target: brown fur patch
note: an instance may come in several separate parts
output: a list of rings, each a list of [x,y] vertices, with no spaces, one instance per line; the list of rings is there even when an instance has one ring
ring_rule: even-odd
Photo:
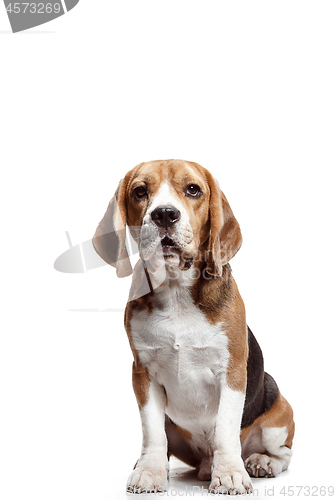
[[[242,237],[240,227],[223,192],[221,190],[218,183],[213,177],[209,171],[203,167],[197,165],[196,168],[201,169],[208,185],[210,191],[209,208],[210,232],[208,250],[208,271],[211,275],[218,276],[222,276],[222,268],[238,251],[242,243]]]
[[[132,274],[132,268],[125,245],[126,239],[127,205],[127,192],[130,181],[137,171],[139,167],[136,167],[128,172],[125,177],[121,180],[113,198],[110,202],[103,218],[100,222],[93,238],[93,244],[96,251],[101,257],[104,260],[109,264],[116,267],[118,277],[124,277]]]
[[[183,428],[176,425],[176,429],[183,438],[187,440],[191,440],[192,438],[192,433],[187,430]]]
[[[132,380],[133,388],[139,407],[140,408],[147,403],[149,394],[150,380],[149,374],[147,368],[144,367],[140,361],[138,352],[135,348],[132,337],[131,322],[132,317],[135,310],[139,311],[147,309],[150,315],[152,309],[151,302],[146,295],[127,303],[124,320],[125,327],[134,359],[132,375]],[[144,272],[141,269],[141,265],[136,266],[135,273],[138,273],[138,285],[139,287],[145,278]]]
[[[147,368],[144,368],[140,363],[136,364],[134,361],[133,365],[132,378],[132,382],[134,391],[138,404],[139,408],[145,405],[148,401],[149,396],[150,380]]]
[[[295,428],[295,424],[293,418],[293,411],[290,405],[284,397],[280,394],[270,409],[255,420],[252,424],[241,431],[240,439],[242,444],[246,441],[252,429],[258,427],[261,429],[272,427],[287,427],[288,435],[284,444],[291,449],[293,440]]]
[[[234,280],[232,278],[232,299],[227,306],[225,317],[222,322],[224,330],[228,338],[229,342],[228,349],[229,349],[230,357],[227,374],[227,383],[231,389],[245,392],[247,381],[247,370],[248,348],[247,328],[244,304]]]
[[[229,265],[223,266],[223,275],[220,277],[211,277],[204,272],[206,264],[201,262],[199,266],[201,277],[196,280],[191,290],[192,297],[194,302],[202,311],[205,315],[210,324],[215,324],[222,323],[224,332],[228,339],[228,346],[230,357],[227,375],[227,383],[231,389],[246,392],[247,372],[248,345],[247,330],[244,304],[239,292],[236,284],[231,274],[231,269]]]

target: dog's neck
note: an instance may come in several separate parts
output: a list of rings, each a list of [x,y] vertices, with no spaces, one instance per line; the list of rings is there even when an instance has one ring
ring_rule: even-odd
[[[173,289],[177,287],[185,288],[186,287],[190,287],[193,283],[195,279],[197,270],[193,264],[186,270],[181,270],[180,268],[171,266],[167,264],[168,265],[163,266],[155,272],[151,272],[147,270],[149,278],[152,284],[154,291],[158,290],[159,292],[165,289],[169,288]]]

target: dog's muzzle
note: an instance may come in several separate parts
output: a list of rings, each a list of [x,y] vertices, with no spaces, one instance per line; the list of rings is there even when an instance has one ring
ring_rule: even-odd
[[[182,269],[188,269],[192,263],[192,259],[184,259],[183,254],[188,244],[192,241],[193,235],[191,227],[187,218],[182,214],[180,210],[171,205],[161,205],[156,207],[150,212],[148,212],[144,218],[140,233],[140,253],[142,258],[147,261],[151,261],[154,267],[167,263],[171,265],[180,267]]]

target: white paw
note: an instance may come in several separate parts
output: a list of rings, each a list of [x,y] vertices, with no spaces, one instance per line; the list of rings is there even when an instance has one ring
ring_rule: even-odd
[[[246,471],[242,466],[244,464],[229,464],[223,466],[214,468],[212,475],[211,483],[209,488],[211,493],[218,494],[241,494],[252,493],[253,489],[250,479]]]
[[[135,468],[129,477],[127,483],[127,492],[132,493],[143,493],[162,492],[167,490],[168,486],[168,460],[156,459],[146,457],[145,459],[140,458],[135,467]]]
[[[276,477],[282,470],[282,464],[281,460],[275,457],[269,457],[268,455],[255,453],[248,457],[244,462],[246,469],[250,476],[255,477]]]

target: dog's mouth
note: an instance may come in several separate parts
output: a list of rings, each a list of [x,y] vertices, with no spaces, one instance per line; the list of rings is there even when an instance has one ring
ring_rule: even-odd
[[[175,256],[180,250],[179,246],[177,244],[172,238],[167,235],[160,241],[163,252],[163,255],[165,259],[170,259]]]
[[[168,236],[166,236],[161,240],[161,244],[163,248],[171,248],[173,247],[178,248],[178,247],[176,243],[173,239]]]

